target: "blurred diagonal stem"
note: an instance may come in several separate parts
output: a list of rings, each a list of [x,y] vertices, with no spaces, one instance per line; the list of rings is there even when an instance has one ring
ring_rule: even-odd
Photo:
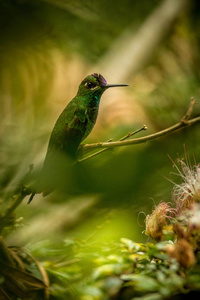
[[[196,100],[192,97],[190,101],[190,104],[186,113],[180,122],[179,122],[174,125],[163,130],[147,136],[134,139],[118,141],[114,142],[97,143],[81,145],[80,148],[80,152],[79,150],[80,156],[81,156],[91,151],[102,148],[106,148],[107,149],[117,147],[132,145],[136,144],[145,143],[151,140],[153,140],[163,136],[168,135],[168,134],[187,127],[195,124],[200,123],[200,116],[190,119],[189,119],[193,110],[193,108],[196,102]]]
[[[120,82],[128,79],[132,75],[137,74],[148,62],[157,50],[159,45],[172,27],[177,19],[187,8],[190,1],[188,0],[164,0],[162,1],[157,1],[158,5],[156,7],[138,30],[135,32],[135,24],[133,28],[130,25],[125,32],[121,35],[118,38],[112,45],[108,51],[98,63],[95,67],[95,69],[100,69],[107,77],[111,77],[113,81]]]

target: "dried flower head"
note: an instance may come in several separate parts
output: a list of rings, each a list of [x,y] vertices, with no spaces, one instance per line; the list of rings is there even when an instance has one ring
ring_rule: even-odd
[[[147,215],[145,220],[146,226],[145,234],[150,237],[151,237],[157,241],[159,241],[162,239],[163,235],[163,229],[166,224],[167,226],[167,221],[173,217],[171,216],[176,214],[176,210],[174,208],[170,207],[169,203],[162,202],[157,206],[156,206],[151,215]]]
[[[195,264],[196,261],[194,253],[192,247],[189,242],[184,239],[180,239],[176,244],[172,245],[167,245],[166,252],[167,250],[167,253],[171,258],[175,258],[178,262],[183,268],[187,269],[191,267]]]
[[[181,160],[179,162],[181,165],[181,171],[175,164],[175,166],[178,171],[179,177],[180,175],[183,180],[182,184],[177,184],[175,185],[172,193],[173,197],[173,199],[175,202],[179,213],[182,213],[183,210],[192,208],[192,207],[195,203],[200,202],[200,164],[196,165],[193,167],[191,167]]]

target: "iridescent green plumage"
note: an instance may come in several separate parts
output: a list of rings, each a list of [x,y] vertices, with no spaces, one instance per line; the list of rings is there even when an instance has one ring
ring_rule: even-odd
[[[118,84],[108,85],[106,81],[101,74],[94,74],[87,76],[80,84],[77,95],[70,101],[59,117],[52,131],[44,163],[43,169],[36,188],[36,192],[43,192],[43,196],[49,193],[59,185],[60,179],[66,173],[64,172],[67,167],[68,157],[75,159],[79,145],[89,134],[95,125],[98,113],[100,99],[104,91],[109,87],[122,86],[128,86],[123,84]]]

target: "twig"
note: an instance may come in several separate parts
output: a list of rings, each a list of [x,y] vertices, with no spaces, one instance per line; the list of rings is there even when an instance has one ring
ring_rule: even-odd
[[[143,127],[133,132],[130,132],[120,139],[119,141],[123,141],[136,134],[144,130],[147,130],[147,126],[145,125],[143,125]],[[79,163],[94,157],[102,153],[103,152],[110,150],[111,150],[110,148],[106,148],[104,149],[103,149],[86,157],[82,159],[77,160],[78,164]],[[113,140],[111,139],[107,142],[111,142]]]
[[[15,210],[21,203],[24,198],[28,195],[31,194],[32,191],[28,188],[23,185],[19,191],[17,195],[14,196],[14,200],[12,202],[8,207],[5,212],[1,217],[0,229],[0,233],[1,233],[4,227],[5,227],[9,220],[9,218]]]
[[[178,130],[195,124],[200,123],[200,116],[197,117],[189,120],[189,118],[192,112],[194,105],[196,102],[194,98],[191,98],[190,104],[186,113],[182,120],[174,125],[156,133],[147,136],[134,139],[120,141],[112,142],[108,143],[108,142],[103,143],[98,143],[88,144],[82,145],[81,153],[83,154],[100,148],[111,148],[125,146],[143,143],[145,143],[148,141],[159,138],[159,137],[164,136],[168,134]]]
[[[146,125],[142,125],[144,126],[139,129],[131,133],[132,132],[130,132],[119,140],[119,141],[123,141],[136,134],[144,130],[147,130],[147,126]]]
[[[81,159],[79,159],[73,164],[79,163],[94,157],[95,156],[96,156],[101,153],[105,151],[106,150],[108,149],[104,149],[102,150],[101,150],[86,157]],[[113,140],[111,139],[110,139],[106,142],[110,142]],[[79,157],[82,155],[78,154]]]
[[[194,97],[191,97],[190,102],[190,104],[187,111],[185,115],[182,119],[182,121],[185,125],[187,123],[192,113],[194,106],[197,102]]]
[[[32,191],[27,188],[24,186],[23,185],[21,192],[19,192],[19,194],[15,196],[15,199],[10,205],[7,209],[4,215],[3,214],[3,218],[5,218],[9,217],[12,213],[19,205],[25,197],[31,193]]]
[[[20,183],[16,189],[13,194],[13,200],[9,206],[7,208],[4,214],[0,216],[0,234],[4,228],[5,227],[10,223],[10,219],[9,218],[15,210],[21,203],[26,196],[31,194],[33,192],[31,188],[25,186],[24,182],[25,180],[29,176],[33,169],[33,165],[31,165],[30,164],[28,173],[25,175],[23,179]]]

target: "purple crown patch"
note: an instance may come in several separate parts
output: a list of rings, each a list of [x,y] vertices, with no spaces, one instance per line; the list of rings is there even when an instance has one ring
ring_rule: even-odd
[[[93,76],[98,80],[99,84],[103,86],[107,85],[107,82],[104,77],[100,74],[95,73],[90,75]]]

